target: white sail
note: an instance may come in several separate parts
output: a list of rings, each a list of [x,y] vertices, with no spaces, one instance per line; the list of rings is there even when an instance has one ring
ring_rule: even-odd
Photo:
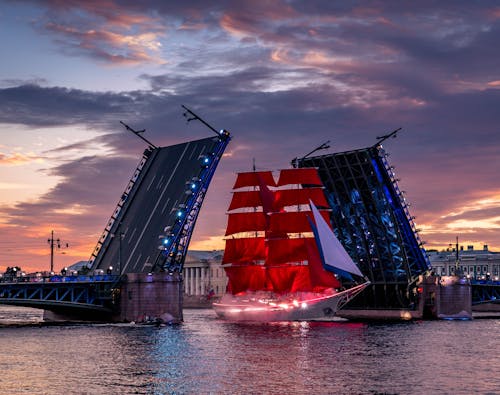
[[[329,226],[319,212],[319,211],[310,199],[310,206],[313,213],[317,229],[318,239],[318,247],[321,249],[325,264],[362,277],[364,276],[345,250]]]

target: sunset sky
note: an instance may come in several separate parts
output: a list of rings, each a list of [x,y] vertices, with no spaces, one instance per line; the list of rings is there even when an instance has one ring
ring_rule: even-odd
[[[144,143],[121,127],[120,119],[137,129],[147,129],[145,136],[159,147],[209,136],[211,131],[182,117],[181,103],[188,106],[217,128],[226,128],[234,136],[215,176],[199,218],[191,249],[222,249],[227,207],[235,172],[250,170],[254,158],[259,169],[277,169],[288,166],[293,157],[304,155],[328,139],[332,148],[324,153],[361,148],[374,144],[377,136],[402,127],[402,134],[383,143],[409,202],[427,249],[447,247],[458,235],[460,244],[500,251],[500,7],[499,1],[255,1],[146,1],[85,0],[0,1],[0,272],[15,264],[28,271],[48,270],[51,261],[48,240],[51,231],[70,247],[55,251],[55,268],[87,260],[144,150]]]

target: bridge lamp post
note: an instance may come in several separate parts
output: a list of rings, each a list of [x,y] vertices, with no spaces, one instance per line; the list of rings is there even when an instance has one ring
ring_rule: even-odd
[[[54,232],[52,229],[51,234],[51,238],[47,240],[48,243],[50,247],[50,272],[53,273],[54,269],[54,250],[55,248],[60,249],[61,247],[61,241],[58,237],[58,239],[54,239]],[[70,244],[66,243],[65,242],[65,247],[68,248]]]

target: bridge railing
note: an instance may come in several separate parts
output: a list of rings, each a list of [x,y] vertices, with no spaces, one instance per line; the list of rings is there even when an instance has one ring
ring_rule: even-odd
[[[485,285],[500,286],[500,280],[488,279],[471,279],[470,281],[472,285]]]

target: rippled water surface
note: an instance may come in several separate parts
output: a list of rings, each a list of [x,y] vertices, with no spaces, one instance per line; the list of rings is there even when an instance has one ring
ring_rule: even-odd
[[[32,324],[40,320],[39,311],[0,306],[0,324],[9,324],[0,327],[0,394],[313,394],[500,394],[500,320],[484,319],[469,321],[429,321],[387,324],[335,322],[313,323],[248,324],[229,323],[217,319],[211,310],[185,310],[183,325],[156,328],[136,325],[95,325],[39,326]],[[32,323],[26,326],[18,323]]]

